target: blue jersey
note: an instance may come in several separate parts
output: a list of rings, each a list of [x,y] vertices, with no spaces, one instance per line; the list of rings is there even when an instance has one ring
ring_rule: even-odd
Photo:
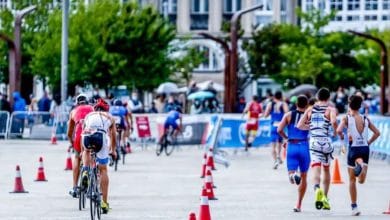
[[[164,128],[167,129],[171,126],[172,127],[174,128],[172,129],[177,129],[178,127],[178,126],[176,122],[181,116],[180,112],[179,112],[175,110],[172,110],[169,112],[164,124]]]
[[[300,119],[304,113],[296,110],[292,111],[291,112],[291,120],[287,127],[288,131],[288,137],[289,139],[300,140],[307,140],[309,132],[308,130],[301,130],[297,128],[297,125]]]
[[[271,121],[272,125],[277,127],[277,124],[282,120],[284,113],[283,104],[280,105],[279,109],[276,110],[275,107],[276,103],[274,102],[272,102],[271,109],[271,114],[270,112],[271,117]]]
[[[126,124],[125,119],[125,118],[128,113],[127,109],[123,106],[111,106],[109,111],[111,115],[115,118],[116,122],[116,124],[120,124],[121,127],[125,127]]]

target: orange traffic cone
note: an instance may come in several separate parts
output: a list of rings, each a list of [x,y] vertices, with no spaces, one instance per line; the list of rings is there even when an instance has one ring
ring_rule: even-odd
[[[205,151],[203,158],[203,161],[201,174],[201,178],[204,178],[206,173],[206,165],[207,155]]]
[[[68,153],[66,161],[66,165],[65,170],[72,170],[72,162],[70,150],[69,148],[67,152],[68,152]]]
[[[336,157],[335,161],[335,165],[333,170],[332,181],[331,183],[334,184],[343,184],[344,182],[342,181],[340,171],[338,159]]]
[[[216,170],[215,168],[213,156],[213,148],[210,148],[208,153],[207,156],[207,166],[210,166],[212,170]]]
[[[189,220],[196,220],[196,216],[194,212],[190,212],[189,215]]]
[[[199,215],[199,220],[211,220],[209,204],[208,202],[208,198],[207,193],[205,188],[202,189],[201,201]]]
[[[23,185],[21,175],[20,168],[18,164],[16,167],[16,175],[15,180],[14,191],[10,192],[11,193],[28,193],[28,191],[25,191]]]
[[[43,164],[43,159],[41,156],[39,159],[39,165],[38,170],[37,177],[35,181],[47,181],[45,177],[44,169]]]
[[[383,214],[389,214],[390,216],[390,202],[389,200],[389,205],[388,210],[383,212]]]
[[[55,132],[52,132],[51,139],[51,144],[56,145],[57,143],[57,138]]]
[[[213,187],[211,172],[209,169],[206,174],[206,175],[204,186],[205,190],[206,188],[207,195],[209,200],[217,200],[217,199],[214,194]]]

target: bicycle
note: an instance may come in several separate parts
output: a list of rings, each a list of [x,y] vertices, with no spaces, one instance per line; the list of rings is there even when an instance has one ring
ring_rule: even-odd
[[[159,156],[162,152],[164,149],[167,156],[170,156],[174,150],[177,144],[177,141],[175,136],[174,135],[174,130],[172,126],[169,126],[168,130],[166,131],[165,132],[161,141],[161,143],[157,144],[156,149],[156,155]]]
[[[99,170],[96,163],[96,153],[93,151],[91,151],[91,156],[92,166],[89,171],[88,174],[88,185],[87,196],[90,200],[90,209],[91,219],[94,220],[96,219],[100,220],[102,212],[101,206],[102,196],[101,192],[100,191],[100,177]]]
[[[123,133],[122,127],[121,129],[120,124],[116,123],[116,128],[117,132],[116,139],[116,151],[117,157],[115,158],[111,158],[110,164],[108,165],[113,166],[114,164],[114,170],[117,171],[118,167],[119,160],[121,159],[119,155],[122,154],[122,163],[125,164],[125,159],[126,151],[124,147],[124,146],[121,145],[122,131]]]
[[[79,209],[81,212],[84,208],[85,209],[86,200],[86,196],[87,190],[82,184],[82,171],[83,173],[82,167],[82,163],[80,163],[79,174],[78,184],[77,189],[77,193],[79,200]]]

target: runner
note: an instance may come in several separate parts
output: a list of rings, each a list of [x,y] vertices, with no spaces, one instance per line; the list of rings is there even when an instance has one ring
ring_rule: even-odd
[[[328,194],[330,183],[330,164],[332,157],[332,153],[334,149],[331,143],[331,139],[332,135],[330,131],[331,125],[333,128],[333,137],[336,137],[337,122],[336,115],[336,109],[329,105],[330,94],[329,90],[325,88],[321,88],[318,92],[317,96],[318,100],[313,107],[308,108],[298,123],[298,128],[302,130],[310,130],[310,149],[312,165],[311,166],[313,171],[315,196],[315,205],[317,209],[321,209],[330,210],[330,206],[328,198]],[[324,175],[323,181],[324,189],[320,188],[322,167],[323,167]]]
[[[360,215],[357,205],[357,200],[356,177],[361,185],[364,183],[367,175],[369,156],[370,152],[369,147],[381,134],[378,130],[365,115],[359,113],[363,100],[359,95],[351,95],[349,102],[349,113],[344,117],[343,117],[339,126],[337,132],[342,140],[344,139],[343,129],[346,127],[348,130],[347,134],[348,134],[349,147],[347,159],[348,159],[349,189],[351,201],[352,215],[356,216]],[[369,128],[373,133],[372,137],[368,140],[368,132]]]
[[[73,168],[73,187],[71,191],[70,190],[70,195],[75,198],[77,197],[77,184],[79,175],[81,146],[81,142],[82,124],[84,119],[87,114],[93,111],[93,107],[88,104],[88,99],[85,94],[81,94],[76,97],[76,107],[71,112],[69,118],[67,136],[69,140],[71,145],[73,148],[75,153],[75,157],[72,168]]]
[[[282,137],[278,134],[277,129],[278,126],[283,117],[284,113],[288,112],[288,105],[282,99],[282,93],[281,91],[277,91],[274,97],[272,102],[267,105],[264,117],[269,117],[267,116],[271,115],[271,132],[272,152],[272,156],[274,160],[274,164],[273,169],[277,169],[279,164],[282,164],[283,162],[281,159]]]
[[[243,114],[248,113],[248,119],[246,123],[246,130],[245,147],[245,151],[248,151],[248,148],[250,148],[256,136],[258,128],[258,120],[260,116],[261,118],[262,109],[261,105],[258,102],[258,96],[254,95],[252,101],[246,105],[245,110],[244,108]]]
[[[310,157],[308,137],[308,130],[301,130],[297,128],[297,124],[299,120],[304,113],[306,109],[308,104],[308,100],[306,96],[301,95],[297,97],[296,107],[297,106],[296,110],[293,110],[285,114],[281,122],[278,127],[278,132],[285,140],[284,147],[287,147],[287,166],[290,183],[299,185],[298,190],[298,200],[296,205],[294,209],[293,208],[294,212],[301,212],[301,207],[302,201],[306,191],[307,185],[307,172],[309,168],[310,164]],[[284,130],[287,125],[288,132],[288,137],[285,133]],[[300,175],[297,173],[299,168]]]
[[[102,211],[104,215],[109,211],[108,196],[108,186],[109,182],[107,166],[109,159],[109,153],[111,153],[114,159],[116,156],[116,132],[115,121],[112,116],[108,113],[109,109],[109,105],[102,99],[98,99],[98,100],[94,107],[95,111],[90,113],[86,116],[84,121],[82,139],[83,137],[83,145],[84,149],[82,158],[83,162],[82,184],[86,189],[88,186],[88,171],[91,166],[91,156],[90,151],[93,150],[96,152],[96,161],[100,174],[100,183],[103,200],[101,204]],[[89,146],[94,146],[94,149],[86,148]],[[107,143],[109,139],[112,143]]]

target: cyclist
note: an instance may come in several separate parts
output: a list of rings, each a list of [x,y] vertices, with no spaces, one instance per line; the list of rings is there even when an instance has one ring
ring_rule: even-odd
[[[87,114],[93,111],[93,107],[88,104],[88,99],[85,94],[81,94],[76,97],[76,107],[70,112],[67,135],[69,141],[74,150],[75,154],[75,158],[73,164],[73,187],[70,193],[75,199],[77,196],[77,185],[79,174],[80,161],[81,151],[81,144],[82,124],[84,119]]]
[[[287,113],[289,109],[287,103],[283,101],[282,91],[277,91],[274,96],[272,102],[268,103],[265,112],[264,117],[268,117],[270,114],[271,118],[271,130],[272,152],[272,156],[274,160],[274,164],[273,169],[277,169],[279,164],[282,164],[281,155],[282,141],[282,137],[278,134],[277,129],[278,126],[283,117],[284,113]]]
[[[108,187],[109,181],[107,167],[109,160],[109,153],[111,153],[114,158],[117,156],[115,151],[116,145],[116,134],[115,121],[109,113],[109,106],[103,99],[99,99],[94,107],[94,112],[92,112],[85,117],[83,128],[83,143],[84,149],[82,158],[84,166],[83,165],[82,183],[83,187],[88,187],[88,171],[91,165],[91,156],[90,154],[91,150],[96,151],[96,161],[100,174],[101,190],[103,199],[101,203],[101,207],[104,214],[106,214],[109,210],[109,205],[107,201],[108,195]],[[112,140],[109,145],[108,140]]]
[[[176,137],[180,131],[180,130],[182,127],[182,112],[180,107],[178,106],[173,107],[175,108],[171,108],[171,109],[168,113],[168,115],[164,123],[164,135],[161,136],[159,144],[160,143],[162,143],[164,136],[168,132],[170,127],[174,128],[173,137]],[[179,125],[177,124],[177,120],[179,120]],[[169,140],[167,141],[171,141],[173,140]],[[169,135],[168,138],[170,137]]]
[[[261,106],[258,102],[258,96],[254,95],[251,102],[247,104],[243,112],[248,114],[248,119],[246,123],[246,132],[245,147],[245,151],[248,151],[248,148],[250,148],[256,136],[258,128],[258,120],[261,115],[262,111],[262,107]]]
[[[130,130],[130,126],[129,126],[131,122],[130,117],[130,115],[127,110],[123,105],[122,101],[118,99],[115,99],[113,103],[114,105],[110,107],[110,113],[113,117],[117,126],[121,131],[122,129],[120,140],[120,144],[121,148],[122,146],[124,147],[127,142],[127,138],[129,133],[128,130]],[[123,151],[126,149],[122,148],[120,149]]]

